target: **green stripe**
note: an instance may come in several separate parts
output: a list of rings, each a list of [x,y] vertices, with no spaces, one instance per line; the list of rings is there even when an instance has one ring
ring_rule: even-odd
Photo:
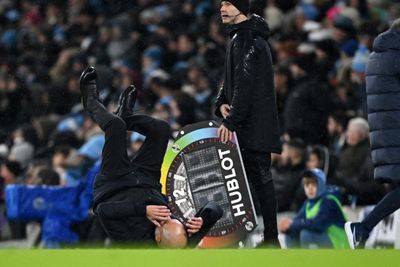
[[[347,221],[347,217],[342,208],[341,202],[333,195],[328,194],[327,197],[328,198],[335,201],[342,213],[344,220]]]
[[[307,202],[306,207],[305,214],[306,212],[306,218],[307,220],[315,218],[318,214],[320,209],[320,205],[321,205],[323,199],[321,198],[311,209],[310,206],[310,202]]]

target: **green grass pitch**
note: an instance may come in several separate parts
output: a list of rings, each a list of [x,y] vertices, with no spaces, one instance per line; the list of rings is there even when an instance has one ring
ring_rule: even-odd
[[[122,267],[126,266],[133,267],[137,266],[144,267],[156,266],[161,267],[173,266],[202,267],[211,267],[215,266],[222,267],[244,266],[255,267],[261,266],[280,267],[302,266],[313,267],[334,267],[359,266],[366,267],[370,266],[379,267],[400,266],[400,250],[359,250],[355,251],[347,250],[293,250],[261,249],[254,250],[246,249],[239,250],[235,249],[207,250],[167,250],[145,249],[71,249],[49,250],[36,249],[34,250],[0,250],[0,267],[7,267],[45,267],[49,266],[54,267],[89,267],[93,266]]]

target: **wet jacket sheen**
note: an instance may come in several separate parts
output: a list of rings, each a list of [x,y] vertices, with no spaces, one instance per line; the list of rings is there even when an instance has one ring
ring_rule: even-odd
[[[250,19],[237,24],[227,26],[231,40],[226,53],[225,61],[224,84],[217,97],[215,114],[219,117],[222,117],[219,109],[222,104],[229,104],[231,108],[229,116],[223,120],[223,124],[232,131],[236,131],[241,148],[253,151],[281,153],[281,145],[279,139],[279,126],[274,85],[272,59],[270,48],[268,42],[269,30],[265,21],[257,15],[252,15]]]

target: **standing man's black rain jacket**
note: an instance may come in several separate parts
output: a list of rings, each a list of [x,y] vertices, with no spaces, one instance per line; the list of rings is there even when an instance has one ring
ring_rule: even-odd
[[[267,24],[262,18],[256,15],[252,15],[249,20],[244,21],[238,24],[230,25],[228,27],[229,34],[232,39],[227,49],[227,55],[225,59],[225,66],[228,66],[224,74],[224,84],[218,95],[216,105],[215,116],[222,117],[219,109],[222,104],[229,104],[231,107],[229,116],[223,120],[223,124],[231,131],[236,131],[238,136],[239,142],[241,147],[247,150],[263,152],[271,152],[280,153],[281,147],[279,136],[279,126],[274,85],[271,51],[268,43],[269,31]]]

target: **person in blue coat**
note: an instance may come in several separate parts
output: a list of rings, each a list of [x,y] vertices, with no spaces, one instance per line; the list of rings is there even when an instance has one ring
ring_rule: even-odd
[[[371,155],[374,166],[374,178],[379,183],[390,183],[394,185],[394,189],[385,195],[382,199],[361,223],[348,222],[344,225],[350,247],[353,249],[363,246],[373,228],[384,218],[395,211],[400,208],[400,103],[400,18],[394,21],[389,30],[382,33],[374,40],[373,48],[373,52],[369,57],[366,72],[366,80],[368,119],[370,127]]]

